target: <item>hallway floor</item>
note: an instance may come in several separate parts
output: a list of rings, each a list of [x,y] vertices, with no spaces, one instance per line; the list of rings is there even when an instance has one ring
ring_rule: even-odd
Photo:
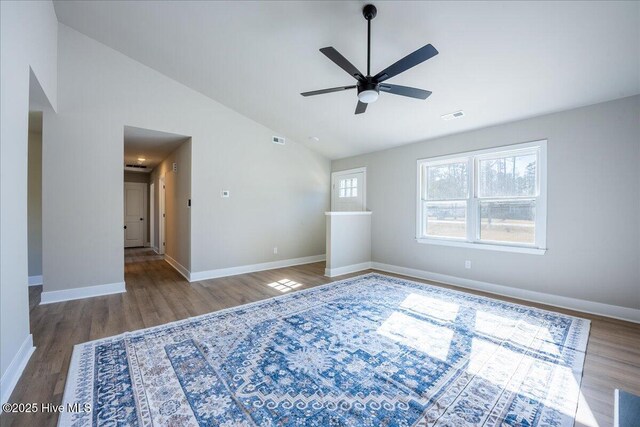
[[[163,260],[164,256],[157,253],[151,248],[145,247],[139,248],[125,248],[124,252],[125,254],[125,263],[132,263],[145,262],[157,260]]]

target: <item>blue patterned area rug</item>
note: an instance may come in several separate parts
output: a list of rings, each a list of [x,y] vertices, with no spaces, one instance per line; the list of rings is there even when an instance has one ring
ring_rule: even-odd
[[[62,403],[91,403],[92,411],[61,414],[59,426],[129,425],[134,426],[406,426],[573,426],[589,329],[588,320],[377,274],[369,274],[239,307],[75,346]]]

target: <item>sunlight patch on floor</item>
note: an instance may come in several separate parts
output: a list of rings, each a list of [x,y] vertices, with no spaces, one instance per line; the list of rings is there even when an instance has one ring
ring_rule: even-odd
[[[453,321],[458,314],[459,308],[458,304],[426,296],[415,294],[411,294],[401,303],[400,307],[418,314],[425,315],[445,321]]]
[[[279,290],[279,291],[284,293],[295,289],[303,285],[302,284],[288,279],[282,279],[282,280],[275,282],[273,282],[266,285],[270,287]]]
[[[411,347],[432,357],[445,361],[447,360],[454,331],[448,328],[443,327],[412,317],[400,312],[393,312],[377,330],[377,333],[401,344]]]

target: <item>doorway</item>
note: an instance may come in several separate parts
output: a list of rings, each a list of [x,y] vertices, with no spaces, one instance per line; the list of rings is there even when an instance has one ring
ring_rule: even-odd
[[[30,292],[38,292],[43,289],[39,286],[45,283],[46,276],[43,260],[43,157],[45,122],[45,116],[55,114],[48,99],[34,73],[30,69],[29,84],[29,100],[27,150],[27,258],[28,277],[25,285],[30,285]],[[30,303],[37,299],[30,299]]]
[[[342,171],[333,172],[331,176],[331,211],[366,211],[366,167]]]
[[[191,240],[190,235],[191,207],[191,138],[187,136],[147,129],[125,126],[123,132],[125,183],[123,188],[124,212],[124,231],[125,263],[160,259],[167,262],[184,276],[189,277]]]

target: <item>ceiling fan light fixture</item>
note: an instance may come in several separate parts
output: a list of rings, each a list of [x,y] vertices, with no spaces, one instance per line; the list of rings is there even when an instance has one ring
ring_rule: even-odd
[[[367,103],[367,104],[375,102],[378,98],[379,94],[376,90],[372,89],[367,89],[369,90],[365,90],[358,93],[358,99],[363,103]]]

